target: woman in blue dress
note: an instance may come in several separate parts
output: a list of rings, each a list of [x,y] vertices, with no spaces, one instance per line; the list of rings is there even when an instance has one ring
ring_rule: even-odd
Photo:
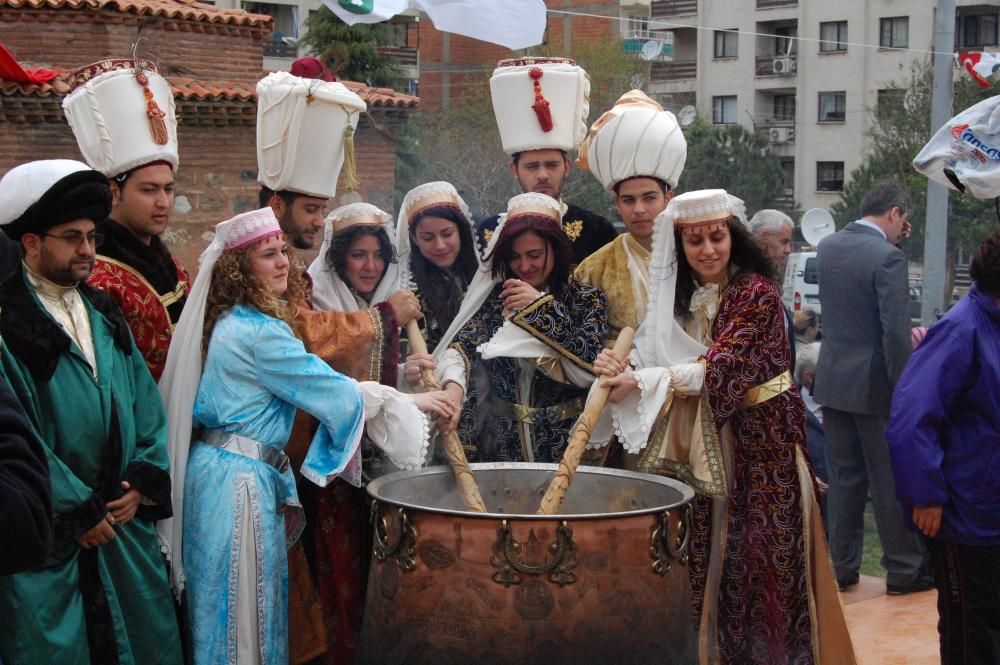
[[[305,286],[297,271],[289,271],[288,249],[273,212],[266,207],[218,224],[215,240],[203,255],[198,278],[177,330],[161,386],[171,420],[171,450],[176,486],[183,487],[181,522],[166,525],[175,589],[186,588],[195,664],[284,664],[288,662],[286,546],[296,539],[303,525],[294,478],[284,451],[297,407],[315,416],[320,423],[301,470],[305,477],[323,487],[339,476],[357,483],[361,475],[358,447],[367,417],[389,419],[377,425],[412,432],[407,436],[394,436],[387,455],[404,468],[419,466],[425,446],[427,424],[419,408],[438,413],[448,404],[405,397],[376,384],[361,384],[332,370],[324,361],[306,351],[289,324],[291,316],[287,302],[301,301]]]

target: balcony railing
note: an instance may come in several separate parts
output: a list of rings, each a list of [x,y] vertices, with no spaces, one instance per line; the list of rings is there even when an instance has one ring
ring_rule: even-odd
[[[417,48],[390,46],[379,46],[378,53],[392,61],[395,65],[415,67],[419,65],[419,58]]]
[[[697,14],[697,0],[653,0],[651,4],[651,18],[666,18],[684,15]]]
[[[663,59],[668,60],[673,57],[673,32],[666,31],[633,30],[628,33],[621,43],[625,53],[633,55],[643,54],[644,59]],[[648,58],[644,52],[645,45],[651,41],[659,43],[660,47],[659,53],[653,58]]]
[[[794,55],[767,55],[763,56],[757,56],[755,62],[755,76],[759,77],[778,76],[793,76],[797,71],[797,57]]]
[[[795,6],[798,4],[798,0],[758,0],[756,5],[758,9],[762,9],[791,6]]]
[[[664,82],[693,79],[696,77],[697,65],[696,61],[680,62],[675,61],[673,62],[652,62],[650,78],[652,82]]]

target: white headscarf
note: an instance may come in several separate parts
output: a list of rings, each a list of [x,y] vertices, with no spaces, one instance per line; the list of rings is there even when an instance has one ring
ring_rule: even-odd
[[[327,263],[327,255],[335,234],[357,225],[372,225],[380,223],[392,244],[395,236],[392,216],[369,203],[358,202],[339,207],[327,216],[324,227],[324,237],[319,254],[309,267],[308,271],[313,280],[312,301],[317,309],[325,311],[358,312],[385,301],[393,293],[408,286],[403,280],[402,260],[387,264],[385,273],[377,286],[368,305],[362,306],[351,289],[340,277],[334,268]]]
[[[674,316],[677,273],[677,250],[674,231],[677,206],[671,207],[675,197],[659,215],[654,223],[654,231],[650,264],[649,295],[646,314],[636,334],[632,357],[638,367],[670,367],[674,365],[691,362],[706,351],[706,347],[686,333]]]
[[[440,360],[441,356],[447,349],[464,326],[479,310],[500,279],[493,277],[489,260],[484,260],[469,286],[458,313],[444,334],[434,352],[435,360]],[[554,211],[556,220],[561,219],[560,205],[558,201],[544,194],[536,193],[525,193],[513,197],[508,203],[508,212],[499,215],[498,224],[488,243],[483,255],[484,259],[491,257],[504,228],[508,214],[521,208],[538,207]]]
[[[444,181],[435,181],[422,184],[410,190],[405,196],[396,220],[395,243],[401,274],[401,283],[409,286],[411,282],[410,261],[413,252],[409,231],[410,219],[421,210],[434,205],[457,205],[461,213],[469,224],[474,242],[475,230],[470,210],[453,185]]]
[[[657,418],[670,395],[671,379],[669,368],[693,363],[707,350],[705,346],[690,336],[674,317],[677,271],[677,248],[675,243],[674,224],[677,207],[671,207],[675,197],[657,217],[654,226],[653,247],[650,264],[649,297],[646,313],[634,339],[631,357],[637,368],[635,373],[639,388],[631,393],[619,404],[610,404],[605,412],[610,418],[604,417],[595,428],[588,447],[599,447],[605,445],[612,435],[616,433],[624,449],[630,453],[637,453],[646,445]]]
[[[178,597],[185,585],[182,550],[185,475],[193,428],[193,409],[202,373],[202,345],[207,298],[215,265],[224,250],[238,248],[272,233],[280,233],[280,228],[271,208],[266,207],[238,215],[215,226],[215,238],[200,256],[198,273],[172,337],[164,369],[158,388],[166,408],[168,420],[168,453],[171,467],[173,517],[159,521],[157,527],[162,550],[169,561],[171,583]]]

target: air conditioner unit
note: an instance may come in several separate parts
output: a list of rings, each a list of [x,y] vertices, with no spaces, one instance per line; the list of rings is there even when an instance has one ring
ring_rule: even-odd
[[[792,128],[784,127],[774,127],[769,130],[769,139],[770,143],[778,144],[779,143],[786,143],[794,138],[794,131]]]
[[[773,74],[785,74],[794,73],[796,70],[796,60],[790,57],[785,56],[773,58],[772,66]]]

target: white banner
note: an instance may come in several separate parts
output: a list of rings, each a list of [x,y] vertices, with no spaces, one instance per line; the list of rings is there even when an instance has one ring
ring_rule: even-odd
[[[324,4],[343,21],[350,25],[361,23],[369,24],[386,21],[396,15],[408,10],[417,10],[427,15],[438,30],[457,34],[483,41],[501,45],[513,50],[528,48],[542,43],[546,24],[546,9],[543,0],[323,0]]]

